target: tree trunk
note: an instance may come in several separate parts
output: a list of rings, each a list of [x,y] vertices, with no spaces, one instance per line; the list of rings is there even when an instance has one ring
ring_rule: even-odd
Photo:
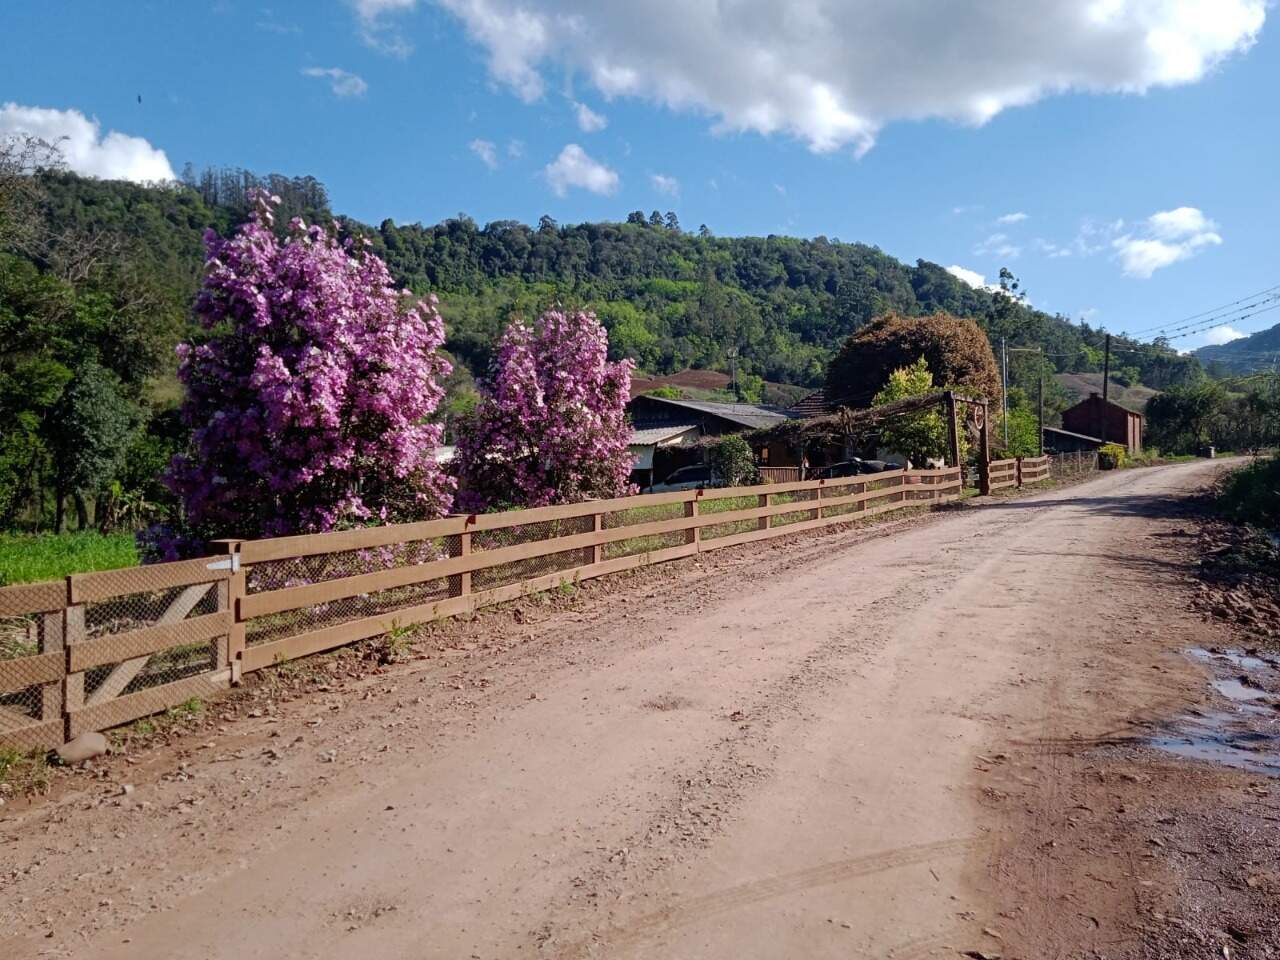
[[[77,489],[73,493],[73,498],[76,509],[78,530],[83,532],[89,529],[89,524],[88,507],[82,490]]]
[[[60,484],[56,484],[54,493],[55,501],[55,521],[54,525],[55,533],[59,534],[64,532],[65,524],[65,492]]]

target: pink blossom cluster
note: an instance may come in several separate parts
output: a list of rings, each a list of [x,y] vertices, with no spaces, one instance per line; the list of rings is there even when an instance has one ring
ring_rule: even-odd
[[[453,483],[433,458],[442,427],[429,421],[444,395],[442,381],[452,368],[439,352],[445,332],[434,296],[422,301],[395,287],[383,260],[324,229],[293,219],[283,243],[273,233],[273,208],[279,199],[259,196],[253,217],[228,239],[208,231],[206,273],[193,311],[209,335],[198,345],[181,344],[179,375],[187,391],[182,416],[193,432],[189,453],[175,457],[165,480],[183,502],[188,527],[204,536],[252,537],[323,531],[368,522],[394,522],[439,516],[451,507]]]
[[[462,426],[454,462],[461,484],[459,502],[465,509],[480,510],[506,505],[538,506],[598,497],[621,496],[633,492],[627,483],[633,461],[627,449],[630,432],[625,410],[629,395],[632,361],[608,362],[608,335],[592,313],[548,310],[531,326],[519,321],[510,324],[501,338],[488,383],[484,384],[475,414]]]

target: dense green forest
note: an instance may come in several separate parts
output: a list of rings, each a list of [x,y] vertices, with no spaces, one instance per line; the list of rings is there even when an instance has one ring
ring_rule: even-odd
[[[829,359],[852,331],[888,310],[913,315],[943,311],[975,319],[990,338],[1044,351],[1012,354],[1013,401],[1031,398],[1042,374],[1101,370],[1103,334],[1089,326],[1027,307],[1014,277],[1001,273],[1007,293],[973,289],[931,262],[907,265],[866,244],[779,236],[724,238],[682,228],[674,215],[632,213],[621,222],[562,225],[544,216],[535,227],[504,220],[481,226],[463,215],[433,226],[382,223],[377,228],[334,215],[324,186],[310,177],[257,176],[238,169],[186,171],[178,183],[155,186],[87,179],[56,168],[32,175],[0,177],[0,402],[6,428],[0,439],[0,525],[46,523],[64,491],[88,523],[82,491],[137,520],[166,496],[153,477],[182,437],[171,410],[178,400],[173,345],[195,332],[188,311],[202,271],[204,230],[227,233],[246,217],[249,191],[262,186],[281,197],[280,227],[294,214],[368,238],[398,281],[418,292],[439,293],[448,328],[446,348],[459,364],[449,388],[464,402],[471,377],[485,370],[498,332],[513,315],[530,316],[553,302],[592,308],[608,328],[613,355],[633,357],[642,371],[659,374],[692,368],[727,369],[731,352],[747,389],[763,380],[820,388]],[[1116,339],[1113,375],[1159,388],[1194,383],[1203,375],[1199,363],[1162,346]],[[74,430],[93,423],[97,442],[90,449]],[[1050,412],[1065,402],[1049,379]]]

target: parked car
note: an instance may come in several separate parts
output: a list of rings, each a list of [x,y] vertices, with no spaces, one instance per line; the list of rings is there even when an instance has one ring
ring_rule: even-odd
[[[669,475],[660,483],[654,484],[642,492],[648,493],[656,493],[685,490],[718,485],[720,481],[709,465],[697,464],[679,468]]]
[[[812,475],[811,479],[831,479],[884,472],[890,470],[898,469],[893,464],[880,460],[865,460],[858,458],[851,458],[850,460],[838,462],[821,469]]]

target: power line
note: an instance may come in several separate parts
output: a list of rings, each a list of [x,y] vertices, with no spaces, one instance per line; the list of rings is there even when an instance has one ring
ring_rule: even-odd
[[[1175,329],[1181,329],[1181,325],[1187,325],[1213,314],[1224,312],[1235,312],[1230,309],[1260,297],[1277,294],[1280,289],[1280,283],[1258,292],[1240,298],[1230,303],[1175,320],[1167,324],[1148,328],[1131,333],[1126,335],[1135,336],[1157,331]]]
[[[1238,321],[1263,314],[1280,308],[1280,297],[1279,295],[1271,305],[1231,318]],[[1178,339],[1204,332],[1222,324],[1218,321],[1214,321],[1205,326],[1179,333],[1172,336],[1163,337],[1160,339],[1171,340]]]

